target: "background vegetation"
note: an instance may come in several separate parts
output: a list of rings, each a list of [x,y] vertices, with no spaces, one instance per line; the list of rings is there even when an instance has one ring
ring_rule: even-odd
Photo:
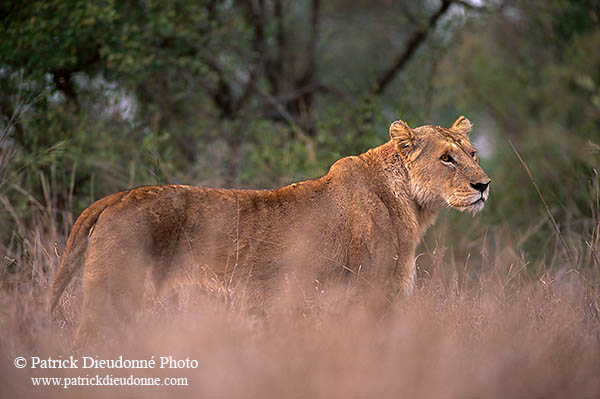
[[[462,360],[475,356],[472,373],[481,377],[499,371],[486,368],[489,359],[505,359],[504,377],[524,363],[522,357],[502,357],[501,344],[526,352],[529,344],[558,386],[549,392],[532,389],[548,382],[534,373],[513,391],[543,395],[580,392],[565,382],[577,377],[558,364],[599,366],[583,354],[599,350],[600,230],[599,163],[600,159],[600,4],[598,0],[450,0],[404,1],[278,0],[116,1],[47,0],[43,1],[4,1],[0,6],[0,282],[4,312],[0,320],[11,332],[4,353],[38,345],[43,316],[37,310],[75,217],[94,200],[109,193],[144,184],[179,183],[225,187],[268,188],[324,174],[333,161],[385,142],[390,122],[401,118],[413,126],[429,123],[448,126],[463,113],[475,124],[473,139],[492,182],[490,200],[484,211],[474,218],[448,210],[428,234],[418,256],[420,295],[437,317],[425,323],[416,308],[408,306],[407,314],[389,325],[395,328],[412,319],[404,338],[426,351],[426,344],[416,337],[420,327],[448,332],[455,340],[480,343],[483,353],[479,358],[462,346],[449,352]],[[63,305],[67,322],[56,328],[68,337],[78,314],[68,303]],[[470,377],[457,384],[456,394],[485,394]],[[599,379],[583,373],[584,393],[598,393]],[[451,371],[455,363],[430,361],[419,369]],[[324,336],[300,333],[302,351]],[[545,324],[548,320],[568,323],[567,334]],[[337,361],[348,348],[340,343],[328,358]],[[262,358],[276,363],[284,359],[267,351]],[[433,348],[446,349],[444,336],[431,335],[442,342]],[[509,323],[501,335],[494,335],[502,321]],[[292,339],[299,336],[281,334],[280,344]],[[537,332],[545,328],[548,334],[536,341]],[[239,343],[250,352],[252,340]],[[328,331],[327,340],[345,327]],[[567,343],[569,350],[556,349],[557,343]],[[361,353],[355,360],[369,360],[369,354]],[[311,351],[308,360],[323,360]],[[506,388],[499,382],[491,390]],[[77,304],[77,290],[70,297]]]

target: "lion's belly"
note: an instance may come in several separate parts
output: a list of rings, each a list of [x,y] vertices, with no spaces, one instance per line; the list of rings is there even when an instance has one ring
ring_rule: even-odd
[[[177,249],[172,257],[170,275],[176,281],[181,281],[181,275],[213,291],[241,292],[245,290],[255,296],[268,297],[281,296],[282,289],[290,288],[314,291],[315,282],[340,280],[347,274],[347,246],[343,243],[344,231],[333,232],[331,226],[310,224],[289,223],[269,224],[256,220],[241,219],[238,223],[235,217],[225,217],[221,214],[211,218],[205,217],[203,223],[188,225],[186,233],[179,235]]]

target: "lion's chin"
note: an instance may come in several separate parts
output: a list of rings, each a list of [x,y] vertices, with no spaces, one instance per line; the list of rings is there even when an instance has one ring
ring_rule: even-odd
[[[476,201],[466,206],[454,206],[454,208],[460,211],[464,212],[468,212],[474,215],[479,212],[483,209],[485,205],[485,201],[481,198]]]

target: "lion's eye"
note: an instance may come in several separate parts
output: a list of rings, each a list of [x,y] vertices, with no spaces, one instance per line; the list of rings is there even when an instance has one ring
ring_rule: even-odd
[[[474,158],[476,158],[476,153],[477,155],[476,151],[472,151],[471,153],[471,157]]]
[[[454,162],[453,158],[448,154],[443,154],[440,158],[443,162],[447,162],[448,163]]]

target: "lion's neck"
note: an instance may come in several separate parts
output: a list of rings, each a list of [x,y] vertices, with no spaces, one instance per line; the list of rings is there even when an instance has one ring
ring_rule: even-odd
[[[390,141],[380,146],[370,150],[360,156],[370,168],[373,168],[371,175],[379,178],[379,182],[375,186],[385,193],[381,197],[390,210],[399,209],[409,209],[413,211],[406,216],[413,220],[404,221],[414,225],[416,231],[420,236],[435,221],[439,212],[438,208],[422,206],[411,182],[403,160],[398,156],[396,150]]]

